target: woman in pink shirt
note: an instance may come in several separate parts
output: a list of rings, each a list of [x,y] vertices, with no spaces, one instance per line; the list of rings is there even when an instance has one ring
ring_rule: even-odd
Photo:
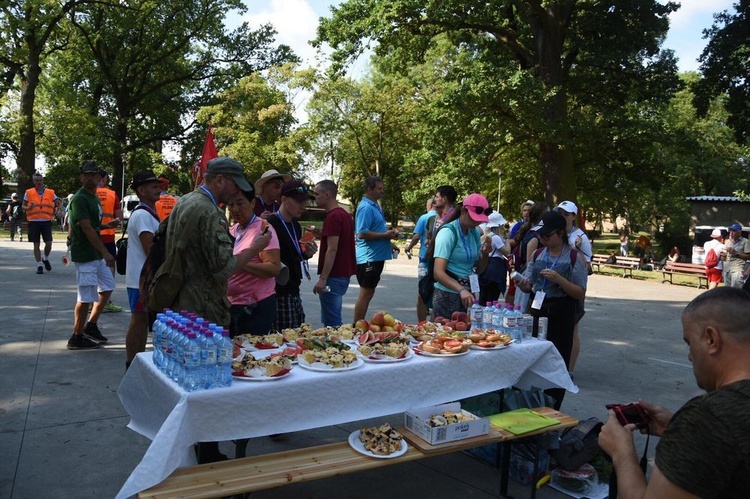
[[[253,192],[242,191],[229,202],[230,213],[236,223],[229,230],[235,241],[233,253],[237,254],[248,248],[257,237],[267,231],[271,232],[271,239],[267,247],[243,267],[235,269],[228,281],[227,293],[230,304],[231,324],[230,330],[233,337],[239,334],[253,334],[260,335],[267,334],[271,328],[276,316],[275,278],[280,273],[280,259],[279,240],[273,228],[264,220],[254,214],[255,197]]]

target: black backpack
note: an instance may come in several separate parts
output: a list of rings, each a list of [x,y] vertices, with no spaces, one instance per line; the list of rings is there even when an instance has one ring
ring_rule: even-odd
[[[549,450],[550,455],[554,458],[560,468],[569,471],[575,471],[585,464],[590,462],[602,452],[598,444],[598,437],[603,423],[598,418],[593,417],[580,422],[577,426],[563,430],[560,434],[559,441],[559,448]]]
[[[169,222],[169,216],[165,220],[161,221],[153,239],[153,243],[150,249],[142,268],[139,280],[139,289],[140,299],[148,309],[149,307],[149,299],[153,281],[157,272],[164,262],[166,258],[167,237],[167,233]]]

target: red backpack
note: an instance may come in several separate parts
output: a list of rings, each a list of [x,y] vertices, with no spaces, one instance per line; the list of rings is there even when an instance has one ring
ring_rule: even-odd
[[[706,255],[704,260],[704,264],[708,269],[713,268],[717,266],[719,262],[718,255],[714,249],[710,249]]]

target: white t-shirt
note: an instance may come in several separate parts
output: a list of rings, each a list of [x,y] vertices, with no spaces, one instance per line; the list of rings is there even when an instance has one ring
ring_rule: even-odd
[[[155,234],[159,225],[159,221],[146,209],[138,209],[133,211],[129,219],[127,228],[128,236],[127,262],[126,275],[126,288],[139,288],[139,280],[142,268],[147,258],[140,240],[140,234],[147,232]]]
[[[719,259],[722,251],[726,251],[726,246],[722,243],[716,239],[709,239],[704,245],[704,260],[710,250],[714,250],[714,251]],[[715,268],[718,269],[723,269],[723,262],[720,258],[719,261]]]
[[[591,262],[592,256],[592,246],[590,240],[583,230],[574,226],[569,235],[569,245],[574,249],[576,248],[575,244],[579,236],[581,237],[581,245],[579,251],[584,257],[586,262]]]

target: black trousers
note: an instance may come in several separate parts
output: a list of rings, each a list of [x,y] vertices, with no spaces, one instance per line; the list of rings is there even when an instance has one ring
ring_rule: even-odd
[[[542,317],[548,317],[548,325],[547,340],[551,341],[559,352],[568,368],[572,349],[576,313],[578,302],[570,296],[558,298],[545,298],[539,311],[529,307],[530,312],[535,318]],[[555,409],[559,411],[566,390],[561,388],[555,388],[544,391],[556,399]],[[534,320],[534,335],[536,336],[538,320]],[[530,296],[530,303],[533,303],[534,295]]]

